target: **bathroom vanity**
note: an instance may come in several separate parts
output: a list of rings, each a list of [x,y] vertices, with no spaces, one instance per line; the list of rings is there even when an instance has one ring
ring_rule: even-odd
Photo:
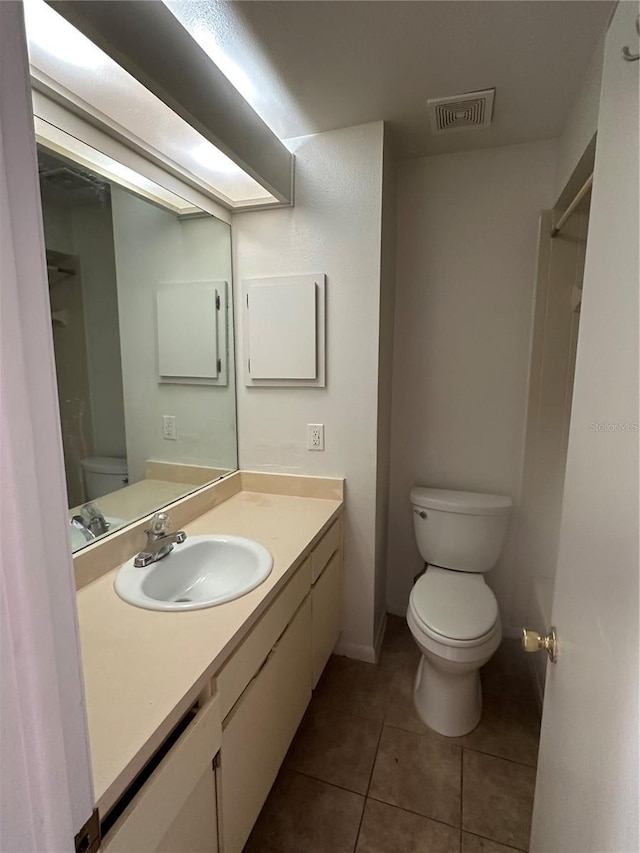
[[[137,608],[118,598],[113,587],[117,565],[77,592],[96,801],[103,824],[102,850],[117,853],[222,851],[240,853],[267,796],[339,634],[342,593],[342,481],[238,472],[219,484],[211,485],[191,498],[196,515],[204,494],[227,489],[226,499],[186,524],[178,520],[189,536],[220,533],[249,537],[265,546],[274,557],[273,571],[259,587],[239,598],[219,606],[186,612],[162,612]],[[101,552],[96,544],[93,559]]]

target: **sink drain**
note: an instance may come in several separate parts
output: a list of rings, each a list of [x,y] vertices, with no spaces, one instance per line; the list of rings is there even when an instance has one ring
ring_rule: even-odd
[[[175,603],[191,603],[192,599],[185,597],[186,598],[182,598],[174,599]]]

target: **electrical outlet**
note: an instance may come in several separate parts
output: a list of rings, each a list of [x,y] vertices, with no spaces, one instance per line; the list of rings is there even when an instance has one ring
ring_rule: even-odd
[[[307,424],[307,446],[308,450],[323,451],[324,449],[324,424]]]
[[[162,419],[163,427],[163,438],[166,440],[177,440],[177,427],[176,416],[167,415],[163,415]]]

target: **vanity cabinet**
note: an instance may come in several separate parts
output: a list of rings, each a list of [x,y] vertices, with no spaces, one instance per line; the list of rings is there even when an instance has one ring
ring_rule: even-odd
[[[214,695],[195,711],[192,719],[105,836],[99,849],[105,853],[219,853],[216,780],[214,759],[221,746],[222,732],[219,696]]]
[[[220,771],[221,809],[221,835],[224,853],[240,853],[263,806],[310,700],[312,692],[338,639],[342,596],[342,530],[339,518],[329,529],[217,676],[216,685],[221,697],[224,716]]]
[[[222,834],[225,853],[240,853],[262,808],[311,697],[311,680],[309,666],[311,651],[311,605],[307,595],[292,621],[274,647],[261,668],[251,681],[224,724],[220,767],[222,814]]]
[[[307,707],[314,689],[339,636],[342,593],[342,526],[339,518],[316,544],[206,687],[211,696],[182,723],[183,732],[170,738],[175,743],[164,747],[165,754],[102,840],[101,853],[241,853],[272,786]]]
[[[312,618],[311,634],[312,642],[312,655],[311,659],[312,683],[314,690],[339,637],[341,625],[343,575],[342,542],[341,522],[339,518],[329,530],[311,554],[312,584],[311,596]]]

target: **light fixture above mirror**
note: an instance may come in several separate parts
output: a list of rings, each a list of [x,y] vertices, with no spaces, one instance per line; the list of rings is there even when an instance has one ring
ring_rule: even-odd
[[[172,108],[43,0],[25,0],[25,15],[33,85],[35,89],[58,101],[63,100],[69,109],[83,114],[100,127],[143,154],[161,163],[163,167],[230,209],[279,205],[284,199],[277,197]],[[164,13],[186,35],[186,31],[161,3],[147,2],[143,13]],[[171,62],[171,44],[166,49],[166,62]],[[209,57],[205,57],[215,73],[220,73]],[[132,2],[123,5],[133,8],[136,4]],[[201,50],[193,40],[194,51]],[[151,7],[162,6],[162,10]]]

